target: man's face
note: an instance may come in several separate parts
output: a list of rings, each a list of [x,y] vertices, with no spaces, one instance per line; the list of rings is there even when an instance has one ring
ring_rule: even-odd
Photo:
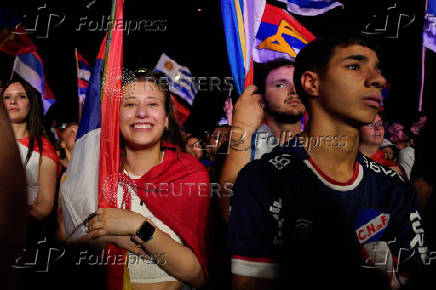
[[[383,141],[384,133],[383,121],[382,121],[380,116],[376,114],[376,117],[372,123],[368,125],[365,125],[361,126],[360,131],[360,141],[362,144],[369,145],[376,145],[380,146],[381,145]]]
[[[359,126],[366,124],[370,124],[374,119],[382,100],[381,93],[386,81],[379,68],[379,61],[376,54],[372,49],[358,45],[351,45],[347,47],[336,47],[325,72],[319,76],[318,91],[318,100],[321,107],[326,111],[337,118],[344,119],[353,124]]]
[[[277,122],[284,123],[295,123],[300,120],[305,111],[305,108],[300,99],[296,93],[293,80],[294,68],[293,66],[283,66],[271,71],[268,75],[265,81],[265,88],[264,99],[266,106],[265,108],[267,113],[274,118]]]
[[[393,124],[389,129],[391,133],[390,140],[392,142],[396,144],[400,143],[401,142],[406,142],[410,139],[404,130],[404,126],[400,124]]]

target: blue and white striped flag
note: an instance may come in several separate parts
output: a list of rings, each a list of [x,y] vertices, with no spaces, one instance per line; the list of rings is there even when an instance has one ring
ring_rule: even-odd
[[[280,2],[286,3],[288,11],[292,13],[307,16],[314,16],[318,15],[323,14],[332,9],[338,7],[343,7],[344,5],[338,1],[334,0],[276,0]]]
[[[197,85],[189,69],[186,67],[178,64],[164,53],[163,53],[160,58],[155,68],[156,71],[162,72],[167,76],[168,80],[169,88],[171,92],[178,95],[192,105],[194,98],[198,91]]]

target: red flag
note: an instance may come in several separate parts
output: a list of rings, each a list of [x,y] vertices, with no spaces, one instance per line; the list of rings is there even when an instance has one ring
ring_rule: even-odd
[[[123,0],[116,0],[116,14],[112,34],[109,32],[107,36],[106,62],[102,86],[102,115],[100,145],[99,186],[98,207],[117,207],[117,200],[110,197],[116,197],[118,185],[118,177],[120,150],[119,146],[119,108],[121,99],[122,79],[123,57],[123,26],[118,24],[123,22]],[[120,263],[117,258],[121,255],[125,258],[125,251],[113,245],[108,245],[106,253],[109,258],[107,277],[107,289],[120,290],[123,286],[124,263]]]
[[[10,10],[6,8],[0,8],[0,51],[6,53],[14,55],[20,54],[24,54],[32,52],[37,50],[37,47],[33,43],[30,37],[25,33],[27,33],[24,28]]]
[[[182,127],[184,123],[191,113],[190,110],[180,103],[177,99],[173,94],[170,94],[173,105],[175,116],[176,121],[178,125]]]

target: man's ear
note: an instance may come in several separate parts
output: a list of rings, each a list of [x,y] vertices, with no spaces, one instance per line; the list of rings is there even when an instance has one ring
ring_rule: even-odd
[[[307,71],[302,74],[301,79],[301,83],[303,88],[306,92],[308,94],[312,96],[319,96],[319,77],[317,73],[311,71]]]

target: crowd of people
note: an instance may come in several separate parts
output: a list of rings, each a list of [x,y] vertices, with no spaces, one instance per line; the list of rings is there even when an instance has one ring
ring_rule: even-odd
[[[75,240],[68,239],[64,227],[61,190],[71,158],[79,124],[75,122],[60,123],[57,129],[58,140],[52,144],[43,128],[41,98],[35,89],[17,76],[4,84],[1,93],[5,110],[0,118],[7,113],[12,130],[5,138],[15,139],[25,174],[13,161],[13,148],[1,148],[11,157],[1,161],[18,173],[9,183],[18,186],[10,194],[19,195],[25,182],[27,194],[27,213],[17,200],[14,214],[23,221],[17,224],[17,232],[27,232],[26,243],[14,242],[27,250],[8,258],[16,279],[12,279],[9,289],[51,288],[40,277],[45,274],[63,288],[118,289],[317,289],[329,287],[356,289],[426,289],[433,270],[432,257],[436,237],[434,233],[432,155],[429,139],[431,121],[420,111],[409,129],[399,122],[386,123],[381,109],[382,91],[386,82],[381,70],[377,47],[371,40],[357,35],[331,35],[318,38],[302,49],[294,61],[279,58],[257,66],[254,83],[247,86],[234,105],[226,103],[228,125],[218,125],[212,132],[198,136],[177,125],[168,87],[159,81],[166,76],[158,72],[141,70],[123,84],[119,123],[120,133],[120,181],[115,194],[116,206],[91,211],[85,222],[86,234]],[[121,254],[123,263],[82,264],[84,249],[103,257],[107,248]],[[29,267],[43,241],[46,245],[44,253],[52,253],[53,246],[63,253],[55,259],[39,259]],[[150,194],[149,184],[158,191]]]

